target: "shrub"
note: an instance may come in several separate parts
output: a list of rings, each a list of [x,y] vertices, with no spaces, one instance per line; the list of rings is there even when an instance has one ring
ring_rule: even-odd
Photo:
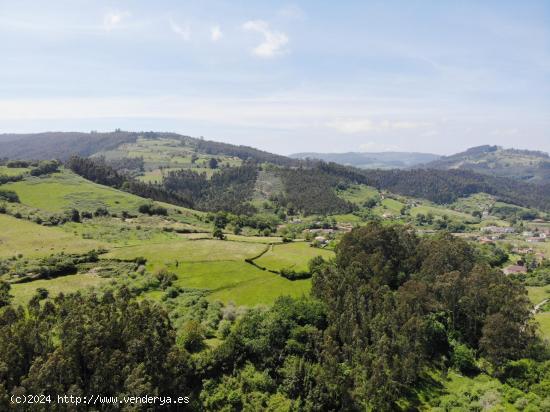
[[[478,371],[474,351],[464,344],[456,342],[451,343],[453,350],[451,357],[452,364],[456,369],[465,374],[470,374],[474,373]]]
[[[167,209],[161,206],[156,205],[152,204],[143,204],[139,206],[138,211],[141,213],[151,215],[157,215],[166,216],[169,214],[168,213]]]
[[[282,276],[287,279],[292,280],[307,279],[311,277],[311,274],[308,272],[303,272],[301,271],[299,272],[289,268],[282,268],[280,272],[281,276]]]
[[[104,217],[109,216],[109,211],[104,207],[98,207],[94,213],[94,216],[97,217]]]
[[[12,203],[20,203],[20,200],[16,192],[10,190],[0,189],[0,200],[5,201]]]

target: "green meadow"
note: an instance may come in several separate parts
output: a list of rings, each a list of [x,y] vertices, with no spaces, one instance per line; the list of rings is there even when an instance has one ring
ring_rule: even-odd
[[[246,258],[257,256],[267,247],[266,243],[253,243],[249,237],[241,241],[205,239],[195,239],[189,237],[156,243],[152,242],[136,246],[114,248],[104,257],[109,258],[130,259],[140,255],[147,259],[147,269],[153,272],[164,267],[177,274],[176,285],[183,288],[193,288],[204,289],[210,292],[209,299],[227,302],[231,301],[239,305],[271,304],[280,295],[300,296],[309,292],[310,280],[291,281],[270,272],[261,270],[245,262]],[[297,252],[289,250],[288,262],[297,256]]]
[[[23,175],[31,170],[30,168],[11,168],[4,166],[0,166],[0,175],[8,176],[12,177],[13,176],[18,176]]]
[[[49,296],[53,298],[61,293],[65,294],[100,286],[106,284],[112,280],[101,277],[95,274],[84,273],[64,276],[51,279],[36,280],[31,282],[16,284],[12,285],[11,293],[14,297],[17,304],[26,304],[36,292],[38,288],[43,288],[48,290]]]
[[[26,257],[31,256],[42,256],[60,252],[73,253],[81,253],[107,246],[105,242],[84,239],[77,235],[67,232],[61,228],[55,227],[46,227],[31,222],[0,214],[0,257],[8,257],[20,254]]]
[[[50,212],[62,212],[68,209],[75,208],[81,211],[93,211],[100,207],[105,207],[110,211],[119,213],[123,211],[136,212],[140,204],[144,203],[144,199],[134,195],[88,181],[69,171],[63,171],[50,176],[40,177],[28,177],[21,181],[4,185],[3,187],[9,190],[15,191],[18,195],[22,204]]]
[[[335,256],[333,251],[312,247],[309,243],[303,242],[293,242],[291,243],[270,245],[268,251],[254,261],[260,266],[272,270],[279,271],[283,269],[292,269],[299,272],[308,270],[308,264],[311,259],[317,256],[321,256],[327,260]]]

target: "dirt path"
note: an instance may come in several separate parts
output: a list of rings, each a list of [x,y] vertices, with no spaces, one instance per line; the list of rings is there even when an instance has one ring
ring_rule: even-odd
[[[550,298],[548,298],[544,300],[535,305],[532,310],[532,314],[536,314],[539,310],[542,307],[548,302],[550,301]]]

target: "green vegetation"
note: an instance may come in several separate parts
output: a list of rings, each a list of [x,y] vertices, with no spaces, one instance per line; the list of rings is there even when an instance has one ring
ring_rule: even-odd
[[[24,256],[42,256],[60,252],[71,253],[79,253],[86,252],[90,250],[104,248],[107,243],[100,241],[88,240],[67,232],[60,228],[44,227],[30,222],[5,215],[0,214],[0,257],[9,257],[20,254]]]
[[[190,395],[190,410],[226,411],[425,410],[549,410],[550,365],[548,305],[542,305],[533,317],[533,307],[548,297],[550,243],[526,243],[522,230],[545,231],[544,212],[524,206],[546,208],[547,194],[521,183],[463,171],[399,170],[363,170],[313,161],[301,162],[252,149],[169,134],[117,132],[85,139],[63,168],[55,161],[5,161],[0,168],[0,371],[0,411],[5,409],[11,393],[72,393]],[[525,262],[529,272],[504,276],[500,268],[516,261]],[[479,227],[513,225],[514,234],[482,232]],[[72,134],[57,150],[65,161]]]
[[[260,266],[273,271],[280,271],[283,269],[291,269],[297,272],[307,272],[310,260],[316,256],[320,256],[326,259],[331,259],[334,255],[332,251],[311,247],[310,243],[302,242],[294,242],[285,244],[270,245],[267,251],[259,258],[253,261]]]
[[[46,177],[28,178],[22,181],[4,185],[5,188],[16,192],[23,204],[35,208],[51,212],[61,212],[73,208],[80,210],[93,211],[100,207],[104,207],[116,214],[125,211],[136,212],[143,200],[136,196],[90,182],[68,171],[63,172]]]
[[[37,289],[42,288],[47,290],[51,298],[58,296],[60,293],[67,294],[79,291],[83,291],[90,288],[99,287],[109,282],[108,278],[101,277],[93,273],[87,273],[85,274],[74,274],[52,279],[44,279],[26,283],[13,284],[11,293],[14,295],[14,303],[19,304],[26,305],[36,293]]]
[[[175,283],[178,287],[201,289],[211,292],[207,295],[210,300],[220,300],[224,302],[233,302],[240,305],[253,305],[263,303],[269,304],[275,301],[280,295],[290,295],[298,297],[309,292],[310,281],[293,282],[271,273],[259,269],[246,263],[245,259],[258,255],[265,249],[266,245],[262,243],[252,243],[250,238],[245,238],[244,241],[223,241],[210,239],[190,240],[172,240],[168,242],[154,243],[147,243],[133,247],[123,247],[114,249],[104,257],[109,258],[130,259],[136,256],[144,256],[147,260],[147,269],[151,271],[167,268],[176,274],[178,279]],[[292,256],[296,257],[295,251],[289,251]],[[286,254],[280,254],[284,260]],[[293,261],[291,256],[286,261]],[[232,239],[239,239],[237,235]]]

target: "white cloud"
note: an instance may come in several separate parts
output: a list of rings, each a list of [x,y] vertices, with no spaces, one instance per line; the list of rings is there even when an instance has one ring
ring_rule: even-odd
[[[348,133],[352,134],[359,133],[380,132],[392,130],[401,130],[425,128],[432,126],[432,124],[427,122],[394,121],[386,120],[378,121],[376,122],[369,119],[341,119],[325,124],[329,127],[344,133]]]
[[[260,33],[264,36],[264,41],[252,50],[253,54],[259,57],[266,58],[270,58],[285,53],[284,46],[289,42],[288,36],[284,33],[272,30],[267,22],[260,20],[255,20],[251,21],[248,21],[243,24],[243,29],[249,31],[254,31]]]
[[[112,30],[120,26],[124,19],[128,18],[131,13],[124,11],[125,12],[117,11],[113,11],[105,14],[103,20],[103,28],[108,31]]]
[[[223,34],[219,26],[217,25],[212,27],[210,32],[211,34],[211,39],[213,42],[217,42],[219,40],[223,37]]]
[[[178,24],[171,19],[168,21],[170,22],[170,26],[172,31],[177,34],[185,41],[189,41],[191,38],[191,30],[189,25],[182,26]]]

